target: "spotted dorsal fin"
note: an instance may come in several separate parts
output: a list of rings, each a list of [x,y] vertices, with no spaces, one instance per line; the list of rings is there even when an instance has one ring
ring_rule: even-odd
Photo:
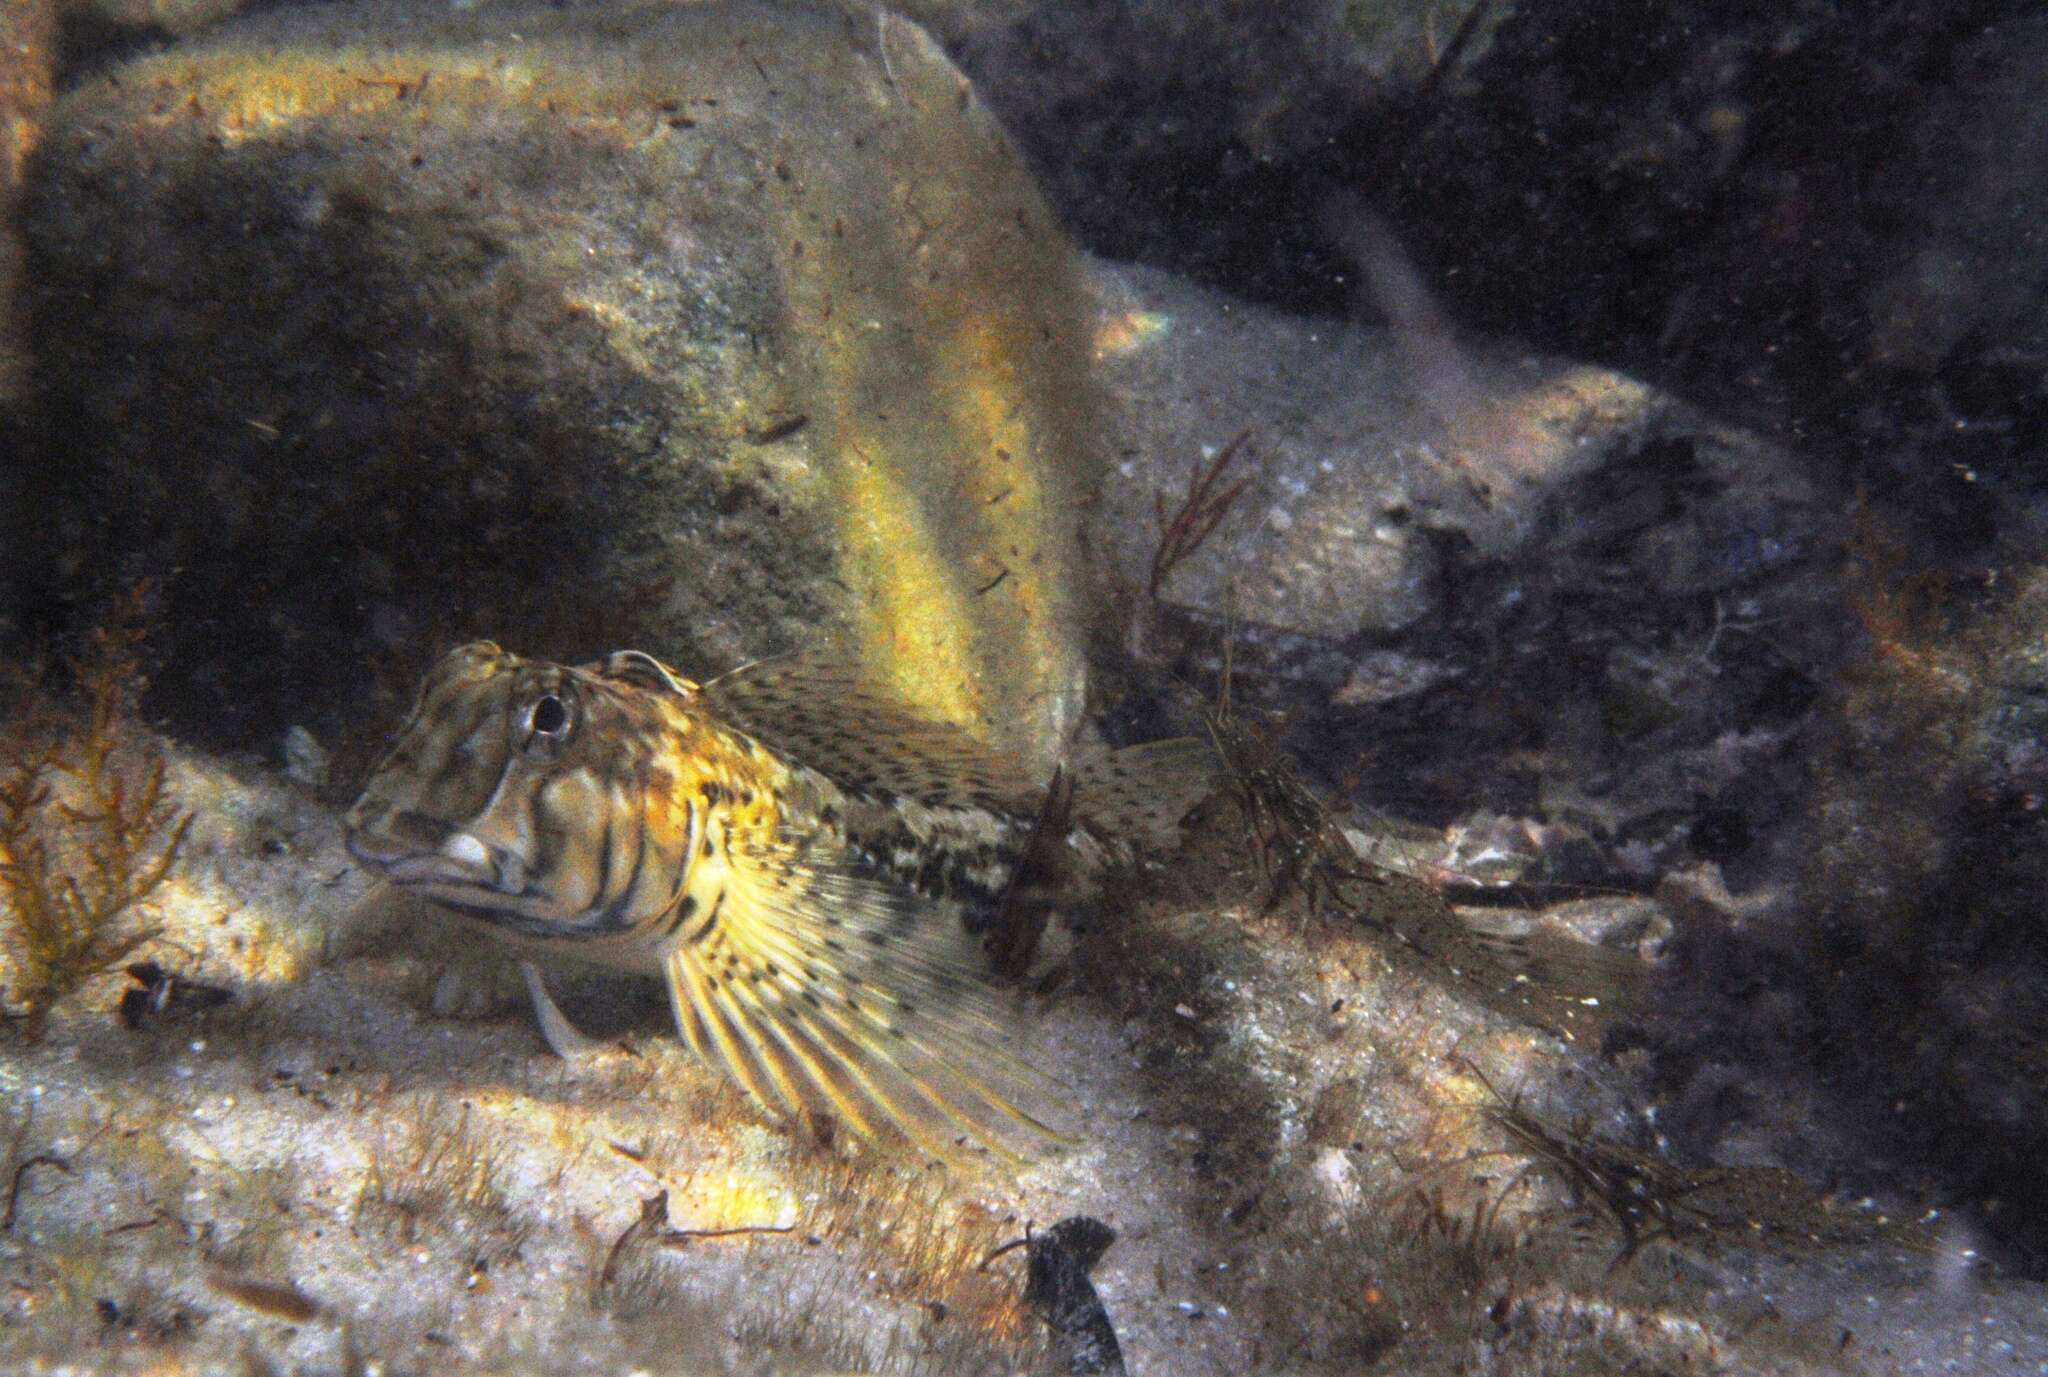
[[[727,721],[778,751],[860,794],[889,793],[934,806],[974,807],[1029,816],[1037,810],[1045,781],[1031,779],[1021,763],[954,724],[930,720],[859,668],[829,652],[809,652],[752,663],[703,685],[704,702]]]
[[[952,907],[913,898],[851,873],[820,849],[756,838],[732,840],[724,850],[724,875],[708,921],[669,951],[666,968],[676,1022],[695,1052],[726,1071],[771,1113],[787,1118],[826,1113],[868,1138],[899,1134],[939,1157],[955,1157],[963,1145],[979,1141],[1011,1157],[1019,1137],[1043,1142],[1060,1136],[1025,1106],[1050,1099],[1051,1084],[1001,1046],[1016,1037],[1015,1023],[976,974],[978,955]]]
[[[1179,825],[1190,811],[1219,788],[1222,779],[1220,759],[1210,742],[1193,736],[1134,745],[1077,760],[1073,767],[1073,809],[1076,821],[1101,838],[1149,847],[1171,847],[1177,842]]]

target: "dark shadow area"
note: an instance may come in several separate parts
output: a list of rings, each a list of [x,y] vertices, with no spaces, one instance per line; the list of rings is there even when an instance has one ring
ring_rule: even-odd
[[[1817,574],[1805,609],[1823,634],[1787,654],[1775,617],[1743,618],[1737,598],[1661,596],[1630,548],[1648,514],[1709,500],[1686,453],[1653,447],[1608,468],[1546,520],[1549,569],[1492,567],[1462,549],[1443,551],[1447,607],[1517,610],[1508,618],[1453,615],[1400,646],[1442,644],[1455,678],[1347,713],[1330,707],[1378,645],[1327,641],[1162,608],[1169,673],[1212,702],[1227,659],[1238,701],[1293,714],[1287,744],[1328,791],[1441,827],[1482,809],[1566,824],[1585,840],[1556,851],[1559,882],[1632,886],[1614,859],[1631,851],[1663,870],[1711,863],[1737,897],[1775,891],[1779,906],[1745,919],[1709,905],[1679,939],[1652,1075],[1675,1151],[1693,1160],[1762,1144],[1819,1183],[1888,1188],[1960,1210],[1999,1261],[2030,1276],[2048,1272],[2048,1197],[2037,1166],[2048,1143],[2048,960],[2041,937],[2037,655],[2017,651],[2039,619],[2001,600],[2044,548],[2048,272],[2023,227],[2040,224],[2039,14],[2018,0],[1885,0],[1807,7],[1530,0],[1486,15],[1485,38],[1431,70],[1369,76],[1313,49],[1305,6],[1244,12],[1101,3],[1051,7],[953,45],[1042,172],[1069,225],[1095,251],[1164,266],[1238,296],[1316,315],[1358,310],[1357,272],[1329,210],[1354,194],[1385,220],[1460,326],[1627,370],[1778,438],[1845,521],[1801,556]],[[1943,636],[1885,625],[1883,597],[1911,585],[1940,586],[1955,624],[2011,624],[2001,655],[1945,658]],[[1706,767],[1727,756],[1687,809],[1607,822],[1637,776],[1684,756]],[[1170,717],[1171,692],[1139,685],[1111,728],[1142,736]],[[1725,706],[1674,719],[1669,692],[1688,656]],[[1872,662],[1921,679],[1875,696],[1857,683]],[[1767,534],[1727,527],[1727,559]]]
[[[1095,252],[1161,265],[1241,297],[1316,315],[1351,311],[1359,272],[1329,211],[1354,194],[1384,218],[1460,323],[1648,378],[1788,439],[1842,480],[1911,515],[1932,559],[1970,560],[2013,522],[2012,502],[2038,494],[2043,427],[2039,329],[2045,278],[2018,235],[2033,211],[1998,191],[2038,183],[2038,142],[2008,138],[2031,105],[2023,72],[2041,48],[2025,0],[1870,0],[1836,7],[1690,3],[1645,7],[1572,0],[1486,6],[1469,47],[1444,34],[1431,68],[1376,73],[1345,63],[1347,37],[1307,4],[1237,9],[1086,1],[955,37],[956,53],[1037,165],[1066,220]]]
[[[58,7],[58,37],[56,47],[59,66],[54,83],[60,92],[123,63],[157,50],[174,41],[172,33],[157,24],[130,25],[116,23],[95,5],[69,5]]]
[[[343,778],[375,755],[377,733],[400,717],[423,668],[445,646],[487,634],[572,662],[635,640],[635,608],[590,577],[618,509],[632,500],[602,419],[648,386],[623,363],[587,378],[544,367],[533,340],[583,331],[582,356],[610,360],[599,326],[521,268],[459,202],[397,224],[371,164],[334,175],[330,149],[285,141],[241,146],[159,201],[165,242],[204,252],[147,251],[148,226],[94,256],[80,250],[68,227],[120,216],[89,201],[124,199],[120,180],[30,172],[29,184],[78,198],[33,208],[42,235],[31,247],[37,404],[9,542],[26,556],[9,577],[25,643],[66,645],[94,624],[108,598],[142,579],[157,587],[150,710],[180,735],[215,750],[273,752],[292,724],[338,746]],[[108,436],[123,435],[133,448],[111,453]]]

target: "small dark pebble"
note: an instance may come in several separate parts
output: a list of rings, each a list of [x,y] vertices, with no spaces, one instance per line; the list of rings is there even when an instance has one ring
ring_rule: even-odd
[[[130,1031],[142,1031],[160,1024],[179,1022],[224,1005],[233,999],[232,991],[223,987],[178,977],[151,960],[128,965],[126,971],[134,985],[123,993],[118,1008],[120,1020]]]
[[[1122,1377],[1126,1372],[1117,1337],[1088,1273],[1116,1238],[1115,1231],[1103,1222],[1086,1216],[1072,1216],[1027,1241],[1028,1277],[1024,1298],[1045,1320],[1066,1363],[1066,1371],[1076,1374],[1105,1374]]]

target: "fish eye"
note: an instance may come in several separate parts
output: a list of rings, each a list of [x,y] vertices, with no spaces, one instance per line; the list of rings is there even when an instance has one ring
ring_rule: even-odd
[[[569,725],[569,711],[560,698],[552,694],[541,696],[529,711],[528,724],[530,732],[536,736],[556,738],[565,734]]]

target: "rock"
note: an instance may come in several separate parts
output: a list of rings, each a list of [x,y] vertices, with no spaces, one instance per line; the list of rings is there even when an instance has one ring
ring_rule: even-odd
[[[1276,844],[1220,805],[1173,863],[1137,870],[1076,935],[1065,984],[991,1004],[1025,1058],[1064,1081],[1076,1144],[1042,1162],[947,1169],[769,1124],[682,1052],[656,990],[598,975],[560,993],[611,1049],[565,1067],[462,927],[366,893],[318,796],[202,751],[174,751],[173,787],[197,820],[152,923],[163,942],[62,1005],[41,1045],[0,1048],[12,1180],[0,1367],[79,1365],[114,1352],[191,1368],[497,1371],[594,1353],[621,1369],[1014,1372],[1046,1365],[1030,1288],[977,1262],[1035,1220],[1062,1220],[1069,1368],[1128,1352],[1134,1371],[1816,1371],[2045,1365],[2041,1287],[1986,1276],[1983,1251],[2041,1271],[2042,891],[2048,580],[2031,570],[1924,608],[1858,516],[1838,574],[1839,506],[1792,454],[1620,373],[1460,341],[1384,234],[1338,232],[1387,325],[1281,317],[1144,269],[1078,269],[969,91],[915,30],[850,9],[703,5],[657,11],[352,9],[273,14],[81,84],[58,113],[33,183],[41,395],[50,447],[19,483],[7,577],[83,603],[139,573],[168,578],[162,682],[182,728],[316,769],[318,741],[361,753],[441,640],[486,633],[556,656],[642,640],[700,673],[840,627],[935,709],[1044,748],[1077,711],[1083,644],[1099,614],[1153,675],[1234,676],[1241,706],[1293,709],[1295,744],[1325,784],[1413,816],[1322,818],[1322,832],[1407,874],[1347,881],[1431,898],[1473,945],[1656,964],[1655,1018],[1568,1043],[1474,987],[1467,957],[1413,923],[1273,889]],[[1970,199],[1955,225],[1905,233],[1899,365],[1915,368],[2002,313],[1990,298],[1910,290],[1920,247],[1974,246],[1996,198]],[[1209,142],[1308,150],[1338,58],[1324,55],[1264,124],[1252,108],[1297,31],[1200,89],[1234,88]],[[1209,503],[1170,568],[1155,559],[1192,478]],[[1071,521],[1080,509],[1116,597],[1091,598]],[[1711,119],[1653,124],[1679,152],[1733,135]],[[1120,34],[1115,7],[1076,6],[1035,21]],[[1514,8],[1528,52],[1577,3]],[[1182,25],[1173,64],[1250,31]],[[931,0],[937,23],[1032,8]],[[1715,160],[1672,158],[1673,177],[1716,179]],[[1265,201],[1232,234],[1276,238]]]
[[[2041,382],[2044,351],[2041,121],[2048,26],[2028,4],[1896,5],[1874,23],[1823,5],[1786,10],[1698,3],[1619,8],[1603,0],[1522,0],[1514,5],[1390,3],[918,0],[918,5],[1035,163],[1055,205],[1089,250],[1166,269],[1262,303],[1327,316],[1347,310],[1358,275],[1330,206],[1346,195],[1371,198],[1466,325],[1608,364],[1797,441],[1810,475],[1914,518],[1931,559],[1967,558],[2001,535],[2038,545],[2048,514],[2036,461],[2048,432]]]
[[[2035,199],[2048,176],[2048,134],[2032,116],[2047,94],[2048,22],[2037,16],[1974,35],[1953,56],[1960,84],[1930,97],[1911,127],[1903,155],[1887,162],[1877,194],[1899,223],[1883,250],[1888,263],[1870,289],[1867,355],[1881,367],[1934,376],[1947,361],[1998,340],[2016,362],[2048,354],[2048,315],[2037,304],[2048,290],[2048,255],[2030,230],[2048,210]]]
[[[2040,1365],[2042,1288],[1986,1280],[1969,1223],[1937,1229],[1909,1193],[1867,1206],[1821,1196],[1844,1152],[1791,1164],[1830,1130],[1814,1115],[1726,1134],[1740,1165],[1704,1167],[1665,1149],[1665,1136],[1719,1128],[1761,1087],[1753,1066],[1705,1065],[1654,1115],[1635,1081],[1676,1046],[1639,1046],[1616,1061],[1544,1033],[1530,1002],[1473,998],[1472,945],[1395,915],[1398,885],[1355,867],[1317,900],[1261,871],[1244,818],[1209,808],[1172,864],[1131,869],[1076,935],[1066,981],[1034,995],[992,990],[986,1008],[1015,1054],[1054,1079],[1067,1145],[1027,1163],[967,1156],[946,1166],[762,1118],[721,1075],[689,1058],[653,981],[606,977],[596,1020],[580,981],[556,990],[602,1050],[564,1064],[519,1007],[441,969],[486,954],[451,915],[381,898],[345,857],[332,810],[272,772],[174,749],[169,785],[194,824],[148,919],[156,943],[55,1006],[39,1043],[0,1029],[0,1075],[13,1090],[0,1121],[19,1198],[0,1242],[20,1323],[0,1325],[0,1369],[76,1366],[118,1341],[124,1354],[207,1372],[251,1359],[272,1367],[504,1372],[590,1351],[655,1372],[1116,1370],[1187,1373],[1438,1371],[1440,1353],[1507,1371],[1837,1371],[1842,1332],[1905,1369],[1976,1351]],[[1783,1067],[1805,1057],[1801,1013],[1727,937],[1783,917],[1705,868],[1669,878],[1653,897],[1558,904],[1492,936],[1555,956],[1592,938],[1621,960],[1661,922],[1716,939],[1685,1000],[1660,992],[1708,1053],[1729,1046],[1728,1017],[1776,1033]],[[1062,1220],[1023,1272],[982,1265],[1032,1220]],[[1998,711],[1985,720],[1985,753],[2006,757],[2040,722]],[[2042,697],[2039,655],[1997,661],[2024,703]],[[68,720],[55,709],[0,745],[33,754]],[[1535,838],[1505,817],[1470,840],[1486,855]],[[2007,639],[2039,644],[2036,596]]]
[[[1766,416],[1780,433],[1797,435],[1817,481],[1840,481],[1914,526],[1915,543],[1931,561],[1983,558],[2001,536],[2038,546],[2047,512],[2034,458],[2043,444],[2042,359],[2048,324],[2039,306],[2048,258],[2035,234],[2047,145],[2039,132],[2048,28],[2035,6],[1902,5],[1874,25],[1826,8],[1760,11],[1691,2],[1624,10],[1593,0],[1540,0],[1515,6],[1402,151],[1405,179],[1383,193],[1408,242],[1437,269],[1463,320],[1641,371],[1721,410]]]
[[[125,37],[137,32],[159,32],[181,37],[189,36],[232,16],[246,7],[246,0],[79,0],[75,7],[111,33]]]
[[[1474,0],[1271,0],[1252,6],[1232,0],[909,0],[906,7],[939,36],[1023,147],[1062,217],[1092,252],[1159,267],[1272,304],[1320,310],[1341,294],[1342,263],[1317,232],[1321,202],[1331,190],[1330,174],[1347,172],[1358,159],[1392,159],[1402,149],[1407,102],[1425,86],[1469,19],[1475,30],[1457,50],[1469,57],[1511,9]]]
[[[0,1071],[15,1090],[0,1121],[20,1190],[0,1245],[21,1323],[0,1325],[0,1367],[86,1365],[109,1350],[195,1372],[239,1364],[469,1373],[538,1370],[580,1352],[657,1372],[819,1371],[993,1373],[1112,1370],[1183,1373],[1441,1371],[1440,1353],[1516,1371],[1624,1370],[1631,1361],[1712,1373],[1830,1371],[1843,1328],[1903,1366],[2009,1342],[2014,1361],[2048,1361],[2037,1327],[2040,1288],[1986,1285],[1964,1259],[1879,1246],[1853,1212],[1824,1216],[1844,1236],[1823,1249],[1724,1224],[1651,1239],[1621,1266],[1624,1232],[1555,1154],[1581,1137],[1667,1178],[1623,1078],[1610,1066],[1473,1006],[1411,963],[1395,970],[1373,931],[1335,916],[1228,902],[1254,884],[1241,848],[1207,853],[1226,881],[1193,898],[1179,866],[1084,936],[1072,983],[1048,1000],[1001,1002],[1021,1052],[1062,1081],[1073,1146],[1034,1163],[932,1165],[771,1125],[681,1047],[658,997],[613,1018],[604,1053],[568,1066],[546,1049],[524,1010],[457,1022],[431,1014],[431,933],[400,933],[320,965],[316,939],[365,894],[329,809],[275,776],[178,751],[174,787],[198,816],[188,853],[156,914],[164,1007],[123,1023],[141,975],[114,973],[57,1009],[43,1043],[0,1045]],[[1059,1220],[1024,1266],[981,1263],[1033,1220]],[[1668,896],[1674,915],[1720,906],[1722,890],[1705,878]],[[233,993],[224,1008],[177,1010],[178,989]],[[1553,1137],[1543,1155],[1506,1126]],[[1765,1294],[1785,1319],[1756,1323]]]
[[[135,573],[176,568],[158,699],[184,728],[217,743],[267,742],[300,721],[359,767],[371,728],[397,716],[420,668],[447,642],[478,635],[565,660],[638,644],[701,676],[838,634],[922,706],[1046,763],[1079,710],[1089,606],[1073,517],[1101,454],[1085,303],[1071,249],[965,80],[914,25],[852,7],[735,3],[631,11],[406,5],[295,9],[250,19],[85,82],[55,112],[28,219],[48,452],[26,482],[23,598],[88,603]]]
[[[0,9],[0,405],[18,406],[27,384],[22,300],[23,250],[18,224],[24,170],[40,136],[44,117],[54,93],[59,12],[57,0],[23,0]],[[11,480],[3,491],[12,498]]]
[[[1462,344],[1444,334],[1287,317],[1142,269],[1103,269],[1104,376],[1119,405],[1121,455],[1105,487],[1096,540],[1112,553],[1134,642],[1150,661],[1202,683],[1221,672],[1226,643],[1239,698],[1291,710],[1294,736],[1327,779],[1399,814],[1442,820],[1489,810],[1575,825],[1600,839],[1609,872],[1643,873],[1692,848],[1716,808],[1733,807],[1753,832],[1786,810],[1797,779],[1782,751],[1836,653],[1835,515],[1792,455],[1756,435],[1716,423],[1658,389],[1610,370]],[[1213,487],[1247,484],[1198,547],[1152,584],[1162,527],[1185,502],[1191,479],[1239,433],[1246,437]]]
[[[295,724],[287,730],[283,744],[283,752],[286,776],[296,782],[315,788],[323,788],[328,784],[330,776],[331,754],[306,727]]]
[[[1088,1275],[1117,1237],[1115,1231],[1097,1219],[1079,1215],[1066,1218],[1026,1240],[1028,1275],[1023,1297],[1056,1336],[1053,1342],[1067,1372],[1077,1374],[1112,1374],[1121,1377],[1126,1371],[1113,1326]]]
[[[1672,925],[1658,1010],[1646,1044],[1659,1129],[1682,1159],[1769,1162],[1841,1177],[1845,1196],[1901,1180],[1931,1203],[1959,1246],[2029,1278],[2048,1272],[2048,1213],[2037,1166],[2048,1147],[2048,1111],[2039,1092],[2043,1047],[2048,1045],[2048,958],[2037,938],[2038,897],[2048,883],[2048,756],[2041,744],[2048,729],[2048,576],[2037,567],[2015,569],[1993,587],[1898,577],[1881,534],[1865,515],[1849,577],[1861,636],[1799,739],[1807,780],[1796,811],[1771,828],[1772,865],[1738,885],[1713,864],[1664,871],[1654,897]]]
[[[1882,585],[1866,592],[1871,641],[1831,694],[1810,755],[1816,783],[1799,822],[1799,903],[1755,939],[1797,954],[1758,985],[1757,998],[1790,1001],[1813,1021],[1807,1042],[1854,1135],[1937,1182],[1941,1197],[1979,1222],[1986,1251],[2033,1277],[2048,1273],[2048,1200],[2036,1168],[2048,1146],[2048,1105],[2039,1092],[2048,1031],[2048,954],[2036,938],[2040,897],[2048,878],[2048,570],[2018,568],[1997,589],[1956,592],[1938,620],[1934,604],[1911,611],[1929,592]]]

